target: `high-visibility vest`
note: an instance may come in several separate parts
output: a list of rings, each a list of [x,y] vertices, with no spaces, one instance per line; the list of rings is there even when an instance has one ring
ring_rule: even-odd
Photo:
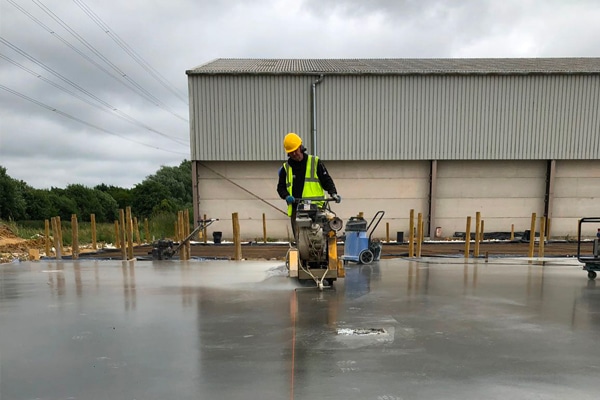
[[[317,169],[318,157],[316,156],[308,155],[306,167],[305,178],[302,194],[303,198],[309,197],[314,198],[325,198],[324,191],[319,181],[317,174]],[[292,196],[293,178],[292,169],[286,161],[283,166],[286,173],[286,185],[288,193]],[[292,216],[292,203],[288,207],[288,216]],[[313,204],[317,204],[318,208],[322,206],[324,202],[313,202]]]

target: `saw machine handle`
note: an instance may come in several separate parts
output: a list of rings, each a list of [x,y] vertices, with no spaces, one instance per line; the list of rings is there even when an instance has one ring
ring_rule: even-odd
[[[199,229],[204,229],[204,228],[209,226],[210,225],[214,222],[219,220],[220,219],[212,218],[210,219],[206,219],[204,220],[200,219],[196,222],[198,222],[198,226],[202,228]]]
[[[295,198],[296,202],[307,201],[329,202],[333,202],[337,201],[335,199],[331,197],[327,198],[317,197],[306,197],[304,198]]]
[[[296,198],[295,206],[300,210],[301,205],[304,204],[312,204],[312,202],[317,202],[324,203],[319,207],[318,207],[321,211],[326,209],[330,211],[329,202],[337,202],[335,201],[337,200],[332,197],[327,198],[319,197],[305,197],[303,198]]]
[[[179,244],[173,250],[173,254],[174,254],[179,251],[180,248],[195,235],[199,231],[204,229],[213,223],[213,222],[218,221],[218,219],[212,218],[211,219],[199,220],[197,221],[198,225],[185,239],[181,240]]]

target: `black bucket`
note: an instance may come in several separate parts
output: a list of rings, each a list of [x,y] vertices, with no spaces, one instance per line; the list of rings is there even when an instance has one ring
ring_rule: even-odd
[[[529,230],[525,230],[523,236],[521,240],[529,242],[531,237],[531,231]],[[535,232],[534,235],[534,240],[535,242],[535,238],[539,238],[540,236],[539,232]]]
[[[397,243],[403,243],[404,241],[404,232],[397,232]]]
[[[220,244],[221,242],[222,236],[222,232],[218,231],[214,231],[216,232],[213,232],[213,242],[216,244]]]

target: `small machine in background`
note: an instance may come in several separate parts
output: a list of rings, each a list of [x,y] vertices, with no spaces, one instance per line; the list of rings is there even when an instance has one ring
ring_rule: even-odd
[[[343,262],[351,261],[363,264],[369,264],[374,261],[379,261],[382,247],[381,242],[376,242],[372,240],[373,233],[386,212],[379,210],[375,215],[368,225],[361,212],[357,217],[351,217],[346,224],[346,231],[344,245],[344,254],[342,257]]]
[[[184,245],[201,230],[203,230],[214,222],[219,219],[208,219],[206,220],[200,220],[198,225],[186,238],[181,241],[174,247],[175,243],[171,240],[167,239],[160,239],[154,242],[151,254],[153,260],[165,260],[172,259],[174,255],[178,252],[180,248]]]
[[[587,217],[579,220],[578,227],[578,238],[577,257],[579,262],[584,263],[583,269],[588,272],[588,278],[593,281],[597,275],[597,271],[600,271],[600,237],[594,238],[591,254],[582,252],[582,224],[588,223],[592,223],[599,227],[600,223],[600,217]]]

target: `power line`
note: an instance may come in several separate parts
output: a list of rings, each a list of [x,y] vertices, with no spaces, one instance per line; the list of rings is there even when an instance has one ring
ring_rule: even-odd
[[[126,82],[122,80],[117,76],[93,59],[74,46],[65,39],[34,16],[26,10],[17,4],[12,0],[6,0],[21,12],[56,38],[58,39],[82,57],[102,71],[130,90],[144,98],[144,94],[137,89]],[[148,100],[152,102],[150,98]]]
[[[107,103],[103,102],[101,104],[105,106],[108,110],[102,108],[97,104],[74,92],[46,78],[41,75],[6,56],[0,53],[0,57],[41,80],[57,88],[102,111],[106,113],[112,112],[115,113],[114,115],[128,122],[151,131],[160,135],[179,144],[188,145],[188,143],[182,140],[163,133],[152,128]]]
[[[154,146],[141,142],[132,139],[90,123],[55,108],[47,105],[43,103],[5,86],[0,84],[0,88],[14,95],[31,102],[41,107],[45,108],[49,110],[65,117],[101,131],[111,135],[113,135],[134,143],[151,148],[171,153],[183,155],[188,155],[187,153],[177,152]]]
[[[86,4],[81,0],[73,0],[76,5],[80,7],[85,14],[91,19],[120,47],[164,87],[181,100],[184,104],[188,104],[187,100],[179,94],[175,87],[170,83],[155,69],[117,34]]]
[[[59,24],[72,35],[82,44],[111,68],[140,91],[146,99],[152,102],[152,103],[170,113],[182,121],[188,122],[188,120],[173,111],[161,101],[149,92],[108,59],[67,24],[63,21],[39,0],[32,0],[35,4],[56,22]]]
[[[113,112],[118,116],[132,123],[145,128],[169,139],[177,142],[181,144],[187,144],[180,141],[180,139],[172,137],[147,126],[141,122],[123,112],[67,78],[25,52],[4,38],[0,37],[0,43],[12,49],[37,65],[54,75],[54,76],[95,100],[99,103]],[[30,73],[47,82],[52,82],[45,78],[5,56],[0,54],[4,59],[16,65],[20,68]],[[58,84],[50,83],[54,86],[61,88]],[[71,94],[73,92],[66,91]]]

